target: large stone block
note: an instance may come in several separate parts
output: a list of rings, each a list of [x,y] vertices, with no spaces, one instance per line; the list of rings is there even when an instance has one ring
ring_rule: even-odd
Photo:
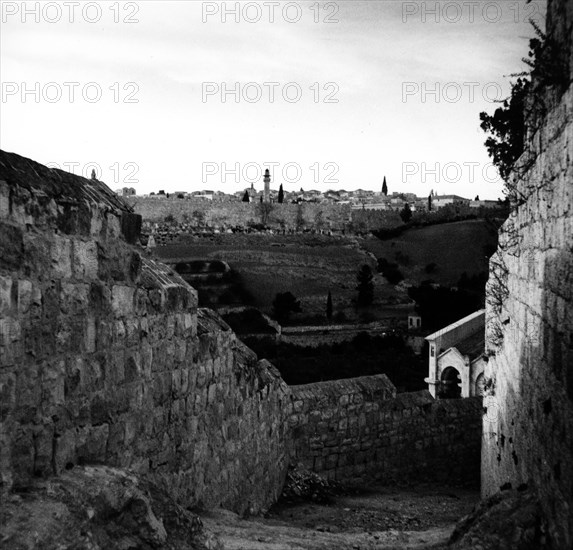
[[[98,252],[97,243],[94,241],[82,241],[75,239],[72,244],[73,269],[74,277],[77,279],[96,279],[98,275]]]
[[[134,299],[135,291],[134,287],[122,285],[114,285],[112,288],[112,294],[111,298],[112,302],[112,311],[116,317],[124,317],[132,314],[134,307]]]
[[[4,276],[0,276],[0,317],[8,316],[11,312],[15,312],[17,305],[17,297],[16,292],[17,286],[17,282],[13,281],[12,277]]]
[[[24,255],[23,240],[23,236],[21,228],[16,226],[10,225],[0,220],[0,267],[7,270],[16,270],[20,268],[23,262]]]
[[[51,263],[50,270],[53,277],[64,279],[71,278],[72,276],[72,257],[71,259],[72,244],[70,239],[59,236],[55,236],[50,245],[50,251]]]

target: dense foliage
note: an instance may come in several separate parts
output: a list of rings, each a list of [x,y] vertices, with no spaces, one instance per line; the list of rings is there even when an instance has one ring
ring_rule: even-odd
[[[408,294],[416,303],[416,309],[423,319],[425,328],[429,330],[437,330],[457,321],[483,307],[484,303],[486,275],[468,279],[463,279],[464,288],[452,289],[441,287],[434,288],[430,282],[423,282],[420,286],[409,288]]]
[[[322,345],[315,347],[304,347],[282,343],[278,344],[270,340],[246,339],[245,343],[255,351],[260,358],[266,358],[278,368],[285,381],[290,385],[294,385],[385,373],[400,391],[416,391],[426,388],[423,377],[427,375],[427,354],[417,356],[398,334],[389,333],[385,336],[371,336],[366,333],[361,333],[351,341],[329,345]]]
[[[531,22],[536,36],[529,41],[529,57],[522,60],[530,69],[510,76],[519,77],[511,86],[511,94],[491,116],[485,112],[480,113],[481,128],[490,135],[486,140],[485,145],[492,160],[506,184],[506,192],[511,193],[513,189],[509,181],[517,160],[523,152],[525,147],[526,125],[535,124],[535,120],[544,117],[547,111],[546,92],[551,88],[562,92],[567,82],[567,67],[562,58],[562,52],[532,19]]]
[[[397,263],[390,262],[385,258],[378,258],[378,270],[386,279],[390,284],[395,285],[402,281],[404,277],[402,273],[399,269]]]
[[[530,81],[525,78],[520,78],[513,84],[510,98],[506,99],[500,107],[491,115],[484,112],[480,113],[481,128],[491,135],[484,142],[493,163],[498,169],[503,180],[507,182],[515,162],[524,151],[525,124],[524,117],[525,103],[530,86]]]
[[[278,321],[283,321],[287,320],[291,313],[302,312],[300,303],[291,292],[286,292],[284,293],[277,293],[272,304],[273,308],[273,314]]]
[[[374,295],[373,274],[369,265],[362,265],[357,274],[357,287],[358,293],[357,304],[360,306],[368,306],[372,304]]]
[[[406,203],[400,212],[400,216],[402,220],[404,223],[408,223],[412,217],[412,211],[408,203]]]

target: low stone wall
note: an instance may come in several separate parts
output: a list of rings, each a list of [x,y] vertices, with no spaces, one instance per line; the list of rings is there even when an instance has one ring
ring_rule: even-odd
[[[351,379],[317,383],[292,387],[290,422],[293,433],[292,460],[311,470],[334,479],[352,482],[362,482],[376,479],[384,482],[405,481],[438,481],[446,483],[458,483],[479,484],[482,407],[480,398],[435,401],[427,391],[397,394],[385,374]]]
[[[389,323],[383,323],[375,322],[373,323],[358,325],[337,325],[282,327],[280,341],[284,343],[304,347],[317,347],[323,345],[331,345],[353,340],[358,334],[365,333],[373,337],[380,336],[385,330],[389,330]]]

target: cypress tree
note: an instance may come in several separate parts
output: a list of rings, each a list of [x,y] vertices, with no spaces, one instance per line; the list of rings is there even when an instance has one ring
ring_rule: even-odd
[[[359,270],[357,276],[358,286],[357,284],[358,296],[358,306],[368,306],[372,303],[374,290],[372,269],[367,265],[363,265]]]

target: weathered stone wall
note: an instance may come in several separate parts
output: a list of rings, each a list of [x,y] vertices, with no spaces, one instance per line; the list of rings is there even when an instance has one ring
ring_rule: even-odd
[[[396,327],[395,320],[391,322],[375,322],[364,324],[349,325],[305,326],[294,326],[282,327],[280,341],[287,344],[291,344],[302,347],[317,347],[323,345],[333,345],[339,343],[351,341],[361,333],[365,333],[373,337],[378,337],[386,330]]]
[[[292,460],[301,463],[309,469],[335,479],[354,482],[376,479],[384,481],[434,481],[478,484],[480,468],[481,417],[482,413],[481,398],[473,398],[435,401],[427,391],[397,394],[394,387],[385,374],[351,379],[292,386],[290,425],[293,432]]]
[[[541,95],[533,100],[538,108],[543,102],[549,111],[543,119],[529,119],[527,148],[515,171],[518,194],[524,201],[502,227],[499,247],[490,264],[491,275],[487,287],[486,344],[491,356],[486,369],[486,404],[489,412],[485,415],[482,455],[482,492],[485,497],[511,485],[514,489],[527,484],[538,492],[548,526],[548,537],[553,548],[573,548],[573,159],[573,4],[568,0],[549,0],[546,32],[557,44],[557,50],[565,66],[565,86],[560,89],[539,81]]]
[[[387,211],[352,210],[350,205],[307,203],[299,205],[273,203],[267,224],[272,228],[292,230],[307,228],[306,229],[342,231],[362,231],[399,226],[402,222],[397,212]],[[160,198],[148,198],[138,197],[127,199],[133,206],[136,213],[140,214],[145,221],[162,222],[170,214],[179,222],[198,222],[197,213],[201,213],[203,223],[211,227],[246,227],[249,223],[256,224],[262,223],[259,203],[226,202],[192,199]],[[296,220],[302,215],[302,224]]]
[[[275,369],[242,345],[226,325],[210,311],[197,309],[196,292],[168,267],[145,259],[129,242],[136,241],[141,221],[104,184],[45,167],[17,155],[0,152],[0,470],[3,489],[26,484],[32,476],[56,474],[79,463],[100,463],[127,468],[152,477],[185,504],[221,505],[239,511],[258,510],[272,503],[280,491],[287,466],[285,412],[288,389]]]

